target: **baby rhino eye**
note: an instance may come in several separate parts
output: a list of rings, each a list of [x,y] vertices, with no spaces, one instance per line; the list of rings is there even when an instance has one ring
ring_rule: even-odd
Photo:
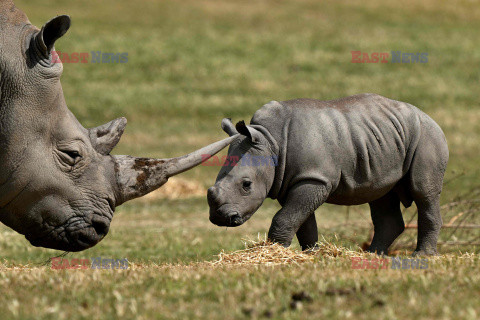
[[[242,187],[246,190],[248,190],[251,186],[252,182],[248,180],[244,181],[243,180]]]

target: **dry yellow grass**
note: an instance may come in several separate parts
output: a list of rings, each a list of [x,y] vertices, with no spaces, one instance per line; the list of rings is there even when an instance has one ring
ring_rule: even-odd
[[[375,254],[366,252],[359,248],[355,250],[337,245],[324,239],[318,242],[315,250],[309,251],[301,251],[296,249],[283,247],[277,243],[273,243],[265,239],[257,240],[245,240],[245,249],[229,252],[221,251],[218,255],[217,260],[204,262],[213,266],[264,265],[270,266],[279,265],[309,263],[315,262],[321,259],[333,260],[337,259],[350,261],[350,258],[358,257],[364,259],[376,259],[379,257]],[[474,253],[462,252],[452,254],[447,254],[427,257],[431,262],[446,262],[458,259],[465,261],[473,262],[478,260],[478,256]],[[410,256],[411,252],[403,250],[397,250],[393,256],[405,255]]]
[[[245,245],[245,249],[227,253],[222,250],[218,256],[218,260],[209,263],[215,266],[224,265],[270,265],[293,264],[297,264],[309,262],[313,262],[321,257],[328,257],[332,258],[339,257],[355,257],[365,255],[360,251],[354,251],[344,247],[340,247],[323,239],[318,244],[316,249],[311,251],[301,251],[290,248],[286,248],[281,245],[265,240],[253,241],[255,240],[246,240]]]
[[[145,202],[153,201],[159,199],[182,199],[190,197],[199,196],[205,196],[206,192],[205,188],[199,183],[195,181],[183,179],[182,178],[172,177],[165,185],[158,189],[141,198],[141,201],[147,201]]]

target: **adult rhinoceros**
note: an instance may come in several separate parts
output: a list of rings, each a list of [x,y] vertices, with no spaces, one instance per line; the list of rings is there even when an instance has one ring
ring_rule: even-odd
[[[11,0],[0,0],[0,221],[25,236],[33,245],[68,251],[79,251],[95,245],[107,234],[115,207],[131,199],[142,196],[164,184],[170,176],[183,172],[201,163],[203,154],[215,154],[230,143],[231,138],[222,140],[183,157],[162,160],[109,155],[111,151],[118,142],[126,124],[126,118],[117,119],[97,128],[85,129],[67,107],[60,82],[62,63],[52,63],[51,55],[55,41],[65,34],[70,26],[70,17],[58,16],[45,24],[41,30],[32,25],[24,13],[17,9]]]

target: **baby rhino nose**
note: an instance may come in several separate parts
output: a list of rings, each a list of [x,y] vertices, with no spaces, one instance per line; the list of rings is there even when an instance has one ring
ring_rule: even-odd
[[[214,186],[213,186],[209,188],[207,192],[207,197],[210,204],[218,204],[219,200],[218,193],[218,189]]]
[[[237,213],[234,214],[230,216],[230,220],[231,226],[236,227],[234,226],[239,226],[239,225],[243,224],[243,220],[241,216]]]
[[[214,187],[216,186],[213,186],[209,188],[207,192],[207,196],[210,197],[216,197],[214,198],[218,197],[218,192],[216,188]]]

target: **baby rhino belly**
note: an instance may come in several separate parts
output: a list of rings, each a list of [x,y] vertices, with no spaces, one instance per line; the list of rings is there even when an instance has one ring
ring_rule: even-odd
[[[326,201],[328,203],[340,205],[358,205],[368,203],[375,200],[380,198],[392,190],[396,183],[391,183],[389,184],[384,184],[372,186],[359,186],[352,189],[348,188],[340,187],[335,190]]]
[[[380,198],[393,189],[402,178],[404,174],[401,165],[398,165],[389,169],[381,170],[366,175],[361,172],[355,172],[351,174],[343,173],[342,171],[340,180],[336,188],[332,192],[326,202],[329,203],[343,205],[357,205],[370,202]]]

